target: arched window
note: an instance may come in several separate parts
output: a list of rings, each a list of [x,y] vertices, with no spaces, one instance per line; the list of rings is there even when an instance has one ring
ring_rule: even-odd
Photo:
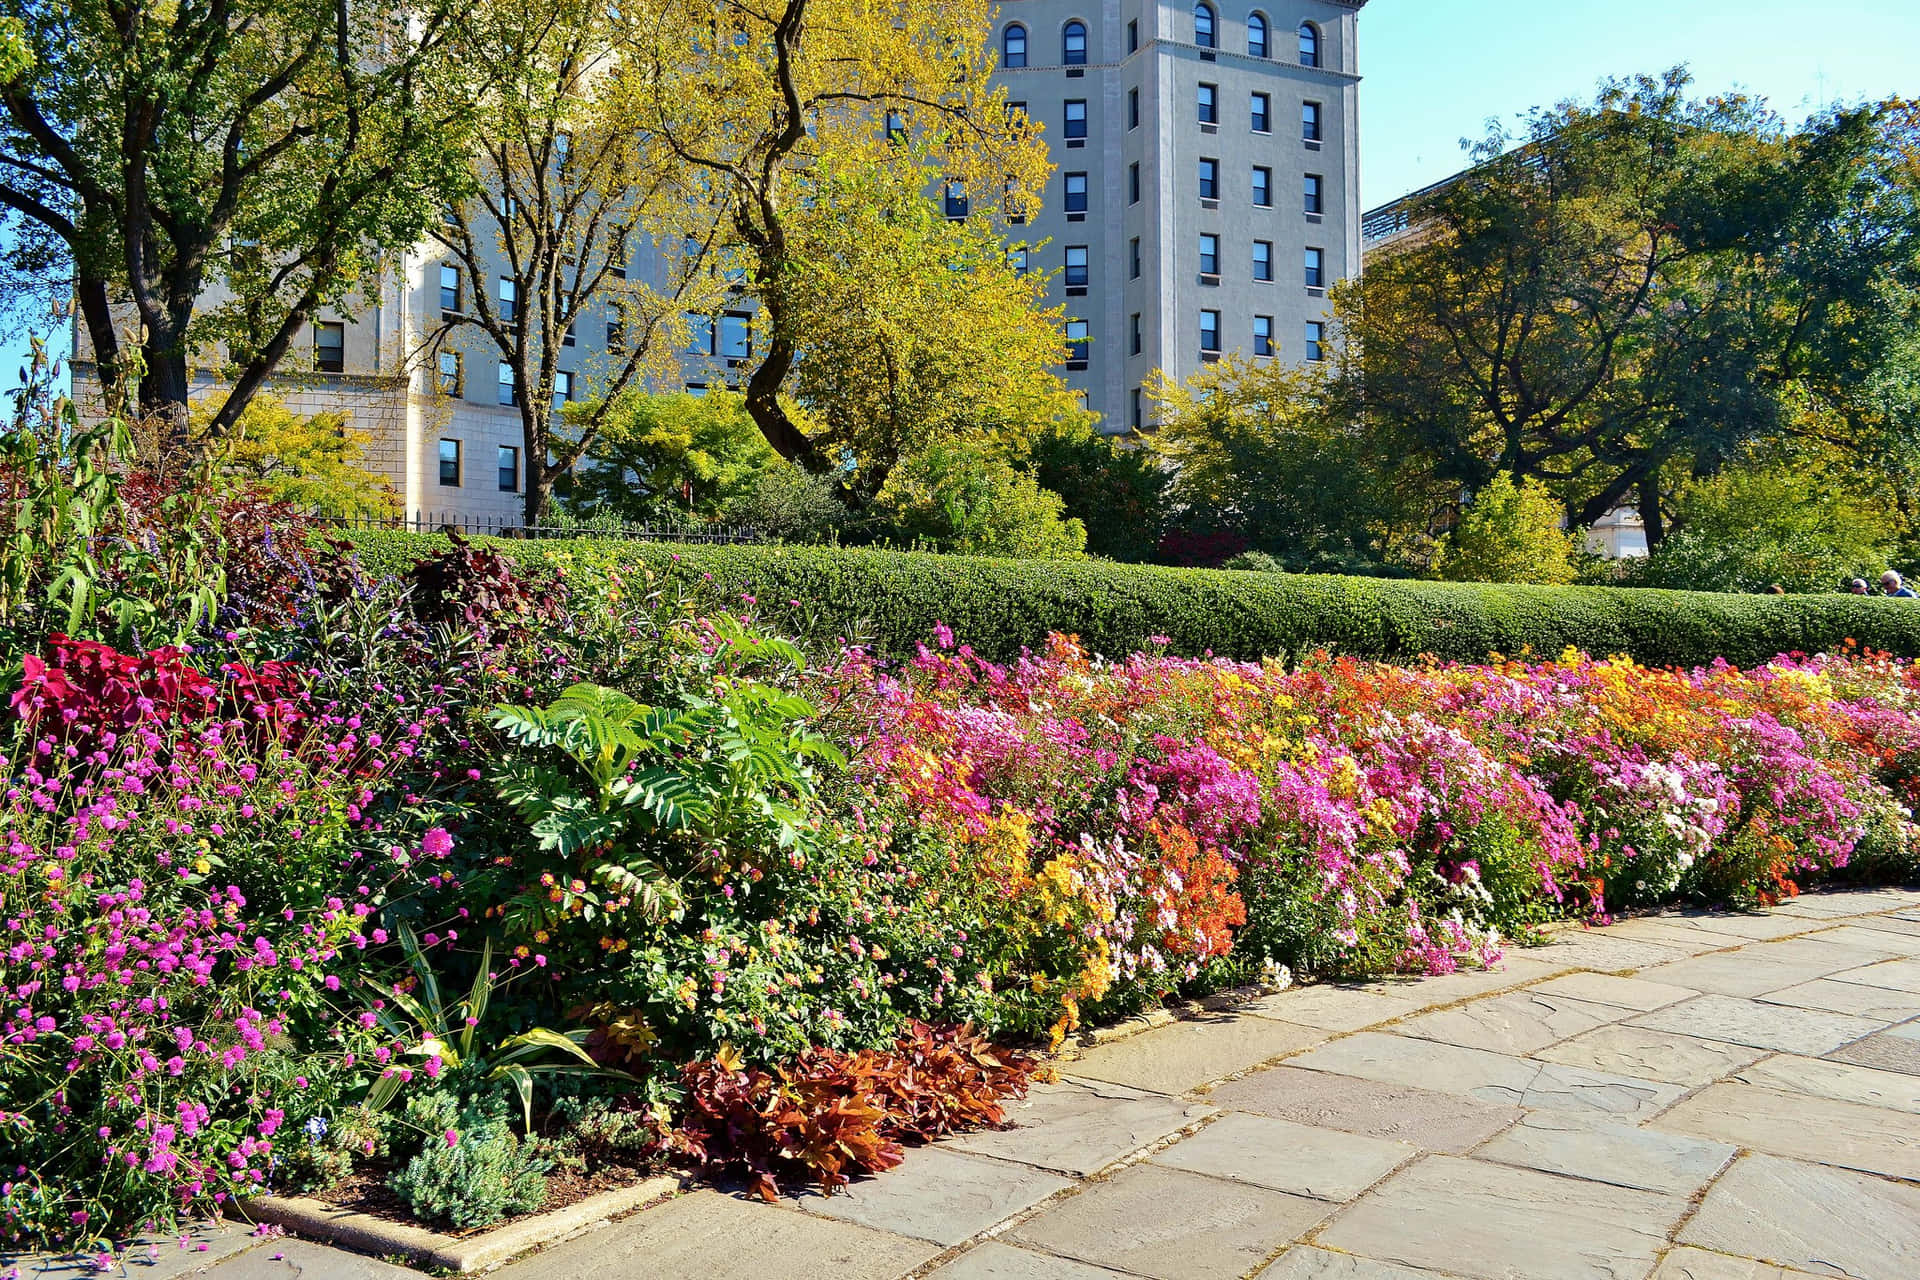
[[[1003,68],[1021,68],[1027,66],[1027,29],[1023,26],[1016,23],[1007,26],[1003,35]]]
[[[1264,59],[1269,56],[1268,22],[1264,15],[1256,11],[1250,14],[1247,21],[1248,43],[1248,51],[1251,56]]]
[[[1299,58],[1301,66],[1312,67],[1321,67],[1320,50],[1320,32],[1312,22],[1303,22],[1299,29]]]
[[[1078,20],[1068,21],[1063,30],[1063,63],[1070,66],[1087,64],[1087,27]]]
[[[1217,48],[1217,43],[1215,10],[1204,1],[1195,5],[1194,14],[1195,45],[1205,48]]]

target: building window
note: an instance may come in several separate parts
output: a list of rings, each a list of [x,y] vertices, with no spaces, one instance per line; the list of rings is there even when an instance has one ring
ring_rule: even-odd
[[[1325,288],[1324,252],[1321,248],[1310,247],[1305,249],[1304,264],[1306,285],[1311,288]]]
[[[1065,100],[1064,105],[1064,131],[1063,136],[1067,139],[1084,139],[1088,136],[1087,105],[1086,100]]]
[[[1023,26],[1016,23],[1008,25],[1003,34],[1003,66],[1009,68],[1023,68],[1028,65],[1027,54],[1027,29]]]
[[[615,279],[623,280],[627,279],[628,269],[626,264],[623,262],[612,266],[611,273]]]
[[[459,487],[461,483],[461,462],[462,444],[458,439],[443,439],[438,441],[438,471],[439,485],[447,487]]]
[[[577,346],[576,327],[576,321],[569,321],[562,338],[562,346],[570,348]]]
[[[1274,278],[1273,265],[1272,242],[1257,240],[1253,242],[1252,267],[1253,279],[1258,282],[1272,282]]]
[[[718,354],[729,360],[747,360],[751,354],[751,314],[744,312],[727,312],[721,318]]]
[[[1261,208],[1270,208],[1272,204],[1272,171],[1270,167],[1254,166],[1252,170],[1251,188],[1253,206]]]
[[[343,322],[317,322],[314,327],[314,335],[316,368],[323,372],[339,373],[344,371],[344,335],[345,327]]]
[[[1248,52],[1251,56],[1264,59],[1269,56],[1268,22],[1264,15],[1256,11],[1250,14],[1247,22],[1248,44]]]
[[[1140,199],[1140,167],[1138,161],[1129,164],[1128,176],[1129,204],[1137,204]]]
[[[556,408],[569,402],[573,399],[574,382],[573,374],[569,371],[561,370],[555,372],[554,397]]]
[[[519,451],[516,447],[500,446],[497,455],[498,487],[501,492],[519,492]]]
[[[1314,362],[1324,361],[1326,357],[1325,344],[1325,324],[1318,321],[1308,321],[1305,326],[1305,347],[1307,360]]]
[[[1270,104],[1270,95],[1263,92],[1256,92],[1251,95],[1250,124],[1251,130],[1256,133],[1269,133],[1271,127]]]
[[[1127,101],[1128,125],[1129,130],[1138,129],[1140,120],[1139,97],[1139,88],[1129,88]]]
[[[1073,287],[1086,287],[1089,279],[1088,246],[1066,246],[1064,252],[1065,258],[1064,284]]]
[[[1217,276],[1219,272],[1219,237],[1215,234],[1202,233],[1199,237],[1199,249],[1200,271],[1203,276]]]
[[[1302,139],[1313,143],[1322,141],[1322,111],[1320,103],[1309,101],[1303,103],[1302,118]]]
[[[886,133],[888,142],[896,145],[903,144],[907,139],[907,126],[905,118],[900,112],[891,110],[886,113]]]
[[[1301,66],[1317,68],[1321,66],[1320,46],[1320,34],[1318,29],[1312,22],[1303,22],[1299,29],[1299,58]]]
[[[688,335],[687,354],[711,357],[715,353],[715,324],[711,316],[690,313],[687,317],[688,323]]]
[[[1027,113],[1027,103],[1023,101],[1009,101],[1006,105],[1006,118],[1010,125],[1019,125],[1023,123]]]
[[[1069,213],[1085,213],[1088,208],[1088,176],[1084,171],[1064,174],[1064,210]]]
[[[606,347],[609,353],[618,354],[624,352],[624,325],[618,321],[608,321],[606,328]]]
[[[458,268],[452,265],[443,264],[440,268],[440,307],[444,313],[458,313],[461,308],[461,276]]]
[[[1130,318],[1130,354],[1136,356],[1142,354],[1143,344],[1142,317],[1140,313],[1133,313]]]
[[[1129,279],[1137,279],[1142,275],[1140,239],[1136,237],[1130,240],[1129,247]]]
[[[1197,46],[1210,49],[1217,47],[1216,24],[1216,17],[1214,9],[1204,1],[1196,5],[1194,11],[1194,41]]]
[[[1142,390],[1136,387],[1130,390],[1130,424],[1133,429],[1137,430],[1142,427]]]
[[[1257,357],[1270,357],[1274,355],[1273,336],[1273,321],[1271,316],[1257,315],[1253,318],[1253,354]]]
[[[1218,124],[1217,85],[1202,82],[1198,86],[1198,96],[1197,109],[1199,122],[1203,124]]]
[[[1065,331],[1068,344],[1068,357],[1070,365],[1084,366],[1088,359],[1089,342],[1089,324],[1083,320],[1068,320]]]
[[[1216,310],[1202,310],[1199,314],[1200,348],[1203,355],[1211,354],[1217,355],[1220,350],[1219,326],[1220,312]]]
[[[1199,194],[1201,199],[1217,199],[1219,186],[1218,175],[1219,161],[1214,158],[1200,158],[1198,166]]]
[[[1062,38],[1062,60],[1065,65],[1072,66],[1086,65],[1087,59],[1087,29],[1084,23],[1074,20],[1067,23],[1063,29]]]
[[[441,350],[437,356],[437,388],[440,394],[452,397],[456,397],[462,394],[462,358],[460,352]]]
[[[1322,175],[1306,174],[1304,180],[1304,212],[1311,215],[1320,215],[1324,213],[1324,199],[1323,195],[1324,185]]]
[[[499,318],[502,323],[513,324],[517,317],[517,285],[514,280],[501,277],[498,281],[498,302]]]
[[[1025,274],[1029,269],[1029,249],[1025,244],[1010,246],[1007,251],[1007,261],[1016,274]]]
[[[944,196],[945,214],[947,218],[957,220],[966,218],[969,213],[970,203],[962,183],[949,181],[945,186]]]
[[[1138,20],[1130,20],[1127,25],[1127,51],[1130,55],[1138,50]]]
[[[516,374],[512,366],[504,361],[498,364],[497,378],[498,390],[497,402],[503,406],[516,406],[518,402]]]

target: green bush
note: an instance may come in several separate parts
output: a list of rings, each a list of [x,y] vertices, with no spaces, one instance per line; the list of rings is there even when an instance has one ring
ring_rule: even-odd
[[[1255,659],[1324,649],[1359,656],[1405,659],[1424,654],[1469,662],[1526,651],[1553,657],[1570,645],[1598,655],[1625,654],[1648,664],[1759,663],[1783,652],[1837,649],[1848,641],[1905,657],[1920,657],[1920,603],[1842,595],[1771,597],[1599,587],[1543,587],[1181,569],[1086,562],[1028,561],[830,547],[702,546],[573,539],[562,541],[499,541],[491,544],[530,567],[557,567],[576,585],[615,565],[676,572],[695,585],[757,597],[761,609],[783,622],[788,601],[800,602],[794,621],[830,635],[859,634],[887,654],[909,654],[943,622],[987,658],[1009,659],[1054,631],[1078,635],[1090,650],[1114,656],[1152,647],[1161,636],[1171,652]],[[416,559],[446,547],[440,535],[378,532],[354,534],[363,563],[374,574],[400,574]]]

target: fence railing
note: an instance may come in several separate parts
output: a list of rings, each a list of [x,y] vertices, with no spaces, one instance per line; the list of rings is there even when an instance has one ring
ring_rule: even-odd
[[[488,518],[457,513],[417,511],[410,515],[339,517],[316,517],[322,522],[342,529],[456,533],[466,536],[537,539],[593,538],[706,544],[751,545],[771,541],[757,530],[747,526],[705,524],[689,525],[607,524],[530,524],[506,517]]]

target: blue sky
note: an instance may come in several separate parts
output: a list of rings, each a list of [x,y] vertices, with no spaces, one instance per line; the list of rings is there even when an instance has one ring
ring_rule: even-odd
[[[1794,122],[1822,102],[1920,95],[1920,0],[1827,0],[1814,4],[1776,0],[1371,0],[1359,14],[1363,201],[1369,209],[1459,170],[1461,137],[1480,137],[1489,117],[1511,118],[1533,106],[1590,95],[1599,78],[1690,65],[1701,93],[1737,87],[1766,98]]]
[[[1822,102],[1920,94],[1920,0],[1828,0],[1816,5],[1780,0],[1418,0],[1371,0],[1360,16],[1362,199],[1369,208],[1448,175],[1461,168],[1460,139],[1480,136],[1489,117],[1512,118],[1532,106],[1588,95],[1602,76],[1659,71],[1681,62],[1691,65],[1701,92],[1738,87],[1765,97],[1794,121]],[[27,346],[22,335],[0,333],[0,387],[12,387]]]

